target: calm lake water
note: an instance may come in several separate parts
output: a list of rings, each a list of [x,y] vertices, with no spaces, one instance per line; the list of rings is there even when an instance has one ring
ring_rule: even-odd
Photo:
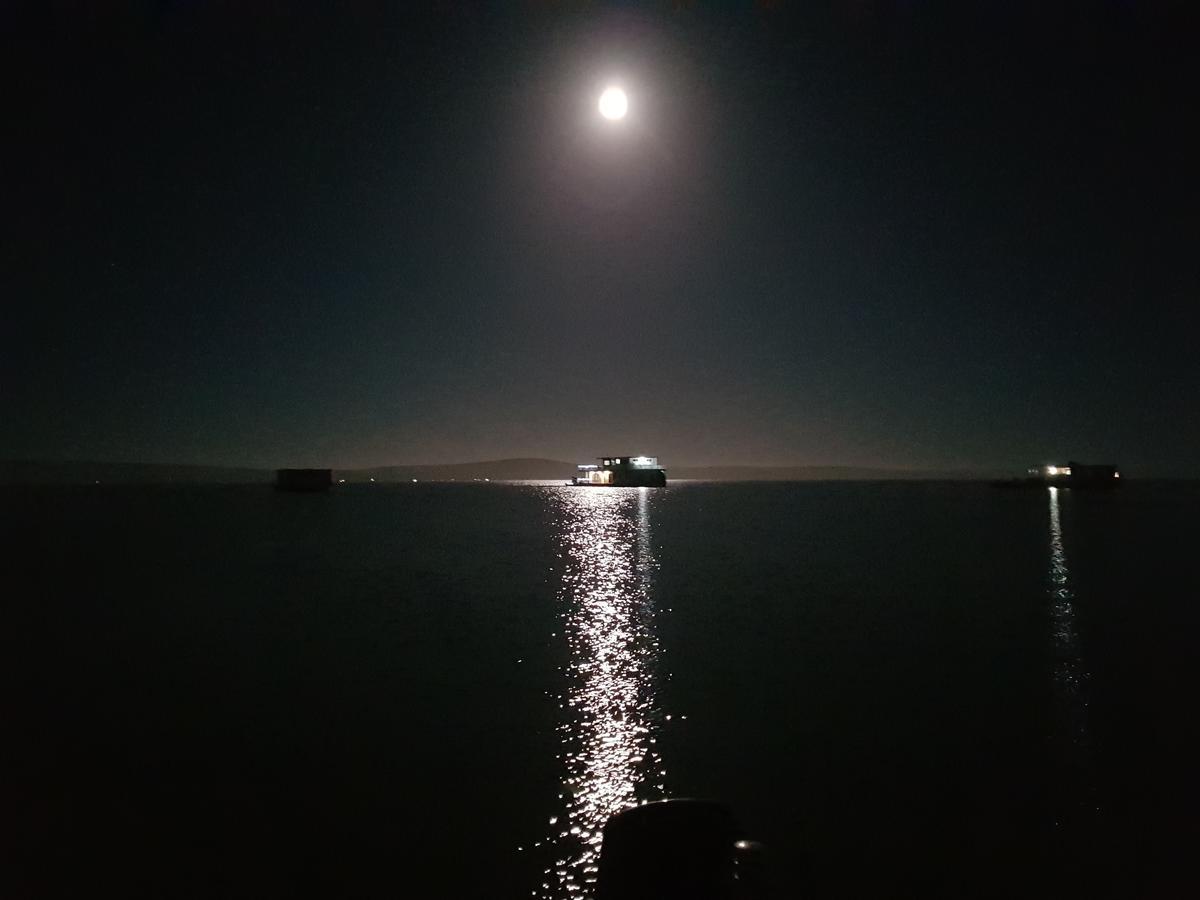
[[[535,484],[353,486],[315,497],[253,487],[6,489],[1,493],[7,554],[3,614],[3,896],[289,897],[294,896],[572,897],[587,894],[599,851],[599,827],[614,809],[670,795],[721,798],[733,808],[747,835],[767,843],[776,897],[1179,896],[1197,888],[1197,598],[1197,484],[1130,483],[1112,494],[908,483],[674,484],[665,489],[586,490]]]

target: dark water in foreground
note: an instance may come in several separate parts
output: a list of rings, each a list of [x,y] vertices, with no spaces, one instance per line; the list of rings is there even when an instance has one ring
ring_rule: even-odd
[[[257,488],[6,489],[2,494],[6,554],[3,609],[3,823],[0,896],[280,897],[297,896],[567,897],[585,892],[598,851],[597,828],[614,808],[667,795],[726,799],[749,835],[767,843],[779,897],[1178,896],[1197,889],[1197,634],[1200,576],[1193,547],[1200,486],[1131,483],[1111,495],[927,484],[679,484],[660,491],[504,485],[359,486],[324,496],[283,495]]]

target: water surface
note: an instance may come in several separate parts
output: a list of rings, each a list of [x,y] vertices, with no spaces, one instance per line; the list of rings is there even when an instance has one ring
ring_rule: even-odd
[[[359,485],[314,498],[255,488],[141,488],[5,489],[2,500],[10,576],[3,606],[6,834],[5,896],[68,896],[106,886],[134,896],[325,896],[570,897],[589,893],[602,822],[613,810],[663,796],[707,796],[730,802],[747,834],[767,842],[778,896],[1173,896],[1196,883],[1189,861],[1197,836],[1194,707],[1197,574],[1191,544],[1200,493],[1194,484],[1129,484],[1112,493],[998,491],[979,484],[677,484],[661,490],[587,490],[548,485]]]

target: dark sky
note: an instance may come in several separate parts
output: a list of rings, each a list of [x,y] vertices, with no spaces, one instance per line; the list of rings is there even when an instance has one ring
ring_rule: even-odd
[[[910,2],[688,4],[478,3],[304,5],[184,1],[134,4],[46,3],[0,6],[5,80],[3,311],[0,357],[5,416],[0,457],[339,466],[537,456],[583,460],[605,452],[655,452],[666,462],[1008,467],[1069,458],[1116,462],[1145,474],[1200,475],[1200,395],[1196,52],[1185,5],[1123,2],[942,4]],[[595,102],[607,82],[623,83],[632,106],[620,124],[600,120]]]

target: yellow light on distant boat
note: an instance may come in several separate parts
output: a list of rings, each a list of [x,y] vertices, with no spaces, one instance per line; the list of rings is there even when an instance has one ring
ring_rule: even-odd
[[[1057,475],[1059,471],[1058,467],[1054,466],[1047,466],[1047,474],[1052,476]]]

